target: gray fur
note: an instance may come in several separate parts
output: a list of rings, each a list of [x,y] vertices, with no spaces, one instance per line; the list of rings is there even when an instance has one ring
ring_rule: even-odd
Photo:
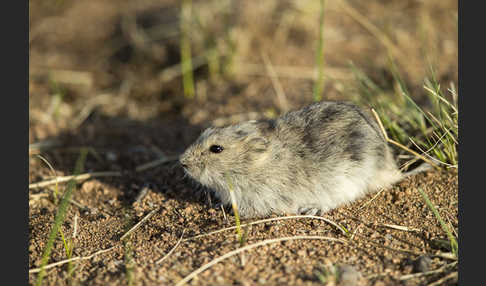
[[[262,217],[273,213],[309,213],[324,212],[353,201],[372,191],[388,187],[405,177],[398,169],[388,146],[375,121],[356,106],[351,103],[324,101],[285,114],[274,120],[248,121],[220,128],[207,128],[179,159],[187,174],[202,184],[212,189],[224,204],[230,204],[229,183],[233,186],[239,213],[243,217]],[[213,153],[208,149],[213,145],[220,145],[225,149],[220,153]]]

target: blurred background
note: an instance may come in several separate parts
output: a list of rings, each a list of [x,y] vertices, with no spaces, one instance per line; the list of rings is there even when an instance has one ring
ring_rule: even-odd
[[[29,141],[32,152],[57,144],[72,146],[85,145],[118,155],[115,165],[94,164],[93,169],[130,168],[161,154],[177,154],[193,141],[202,129],[210,124],[221,125],[253,118],[274,117],[287,110],[301,107],[321,99],[342,99],[354,101],[367,108],[374,107],[384,116],[385,126],[397,139],[418,131],[406,117],[410,114],[404,106],[404,91],[423,109],[433,108],[426,86],[443,91],[444,97],[454,101],[454,91],[458,84],[458,1],[442,0],[381,1],[253,0],[182,1],[160,0],[88,0],[78,1],[58,0],[32,1],[28,3],[30,11],[29,116]],[[64,169],[62,159],[52,155],[58,169]],[[31,177],[43,171],[31,169]],[[149,148],[152,153],[137,152]]]

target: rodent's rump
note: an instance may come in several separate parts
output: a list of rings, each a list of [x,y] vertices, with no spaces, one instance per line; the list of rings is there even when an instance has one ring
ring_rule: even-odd
[[[298,110],[289,112],[274,120],[248,121],[220,128],[209,127],[200,136],[180,157],[180,162],[187,174],[197,181],[213,190],[224,204],[231,204],[229,186],[233,188],[239,213],[243,217],[260,217],[275,213],[308,213],[325,212],[343,204],[351,202],[371,191],[387,187],[403,178],[403,174],[398,169],[388,146],[374,119],[353,104],[344,102],[322,101]]]

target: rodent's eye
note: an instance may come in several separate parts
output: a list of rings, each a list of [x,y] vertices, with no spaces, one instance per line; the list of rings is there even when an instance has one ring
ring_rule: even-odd
[[[220,153],[225,149],[222,146],[218,145],[211,145],[209,149],[212,153]]]

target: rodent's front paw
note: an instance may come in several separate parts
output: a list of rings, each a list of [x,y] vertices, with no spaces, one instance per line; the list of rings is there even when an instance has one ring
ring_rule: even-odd
[[[298,212],[299,215],[310,215],[314,216],[322,214],[321,213],[321,209],[314,205],[309,205],[311,206],[300,207],[297,212]]]

